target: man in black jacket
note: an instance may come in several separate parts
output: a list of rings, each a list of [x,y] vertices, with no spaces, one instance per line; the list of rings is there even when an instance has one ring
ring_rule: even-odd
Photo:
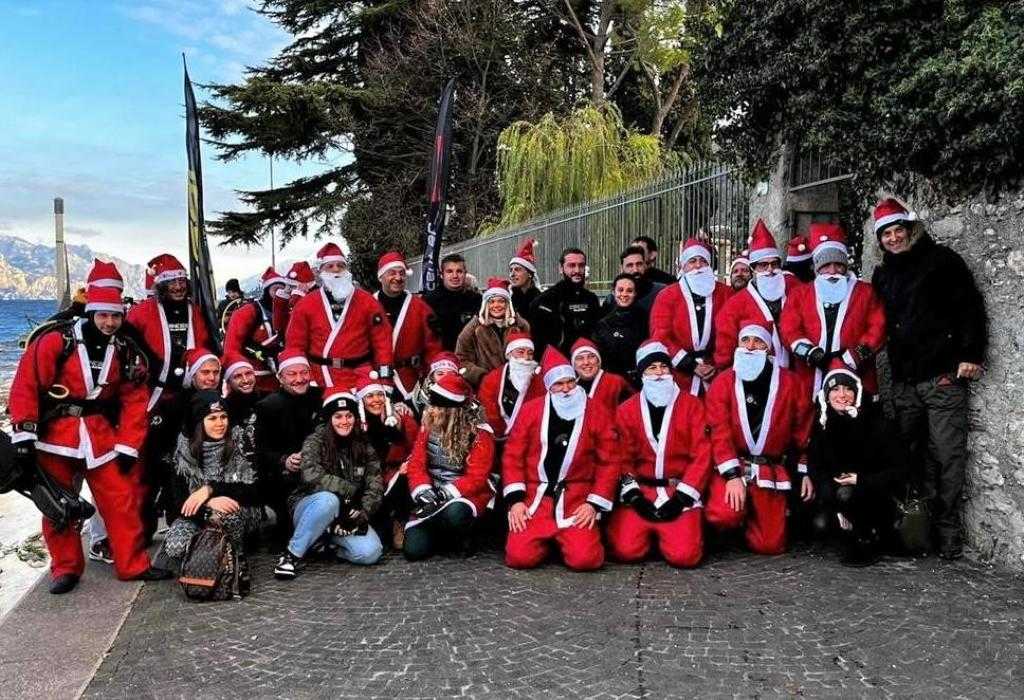
[[[652,282],[663,285],[668,285],[676,282],[677,278],[669,272],[664,271],[656,267],[658,252],[658,247],[654,239],[648,236],[643,235],[637,237],[632,241],[631,245],[640,247],[645,251],[646,257],[646,261],[645,277]]]
[[[959,506],[966,465],[968,393],[967,382],[981,378],[988,343],[987,316],[983,299],[964,260],[952,250],[933,241],[913,214],[894,199],[885,199],[874,208],[875,232],[884,251],[882,264],[874,272],[873,283],[884,304],[887,318],[888,352],[893,384],[893,402],[902,436],[912,452],[917,479],[921,480],[925,496],[930,498],[939,554],[945,559],[956,559],[962,555]]]
[[[478,314],[481,304],[481,294],[473,290],[468,283],[465,259],[460,254],[454,253],[443,257],[440,263],[442,281],[442,285],[423,294],[423,298],[435,313],[431,328],[440,337],[444,350],[454,351],[457,339],[466,324]]]
[[[535,355],[539,357],[548,345],[555,345],[566,357],[570,354],[573,343],[580,337],[590,337],[592,329],[600,316],[600,304],[596,295],[585,288],[586,266],[586,254],[578,248],[570,247],[563,251],[559,260],[562,280],[540,294],[534,301],[531,308],[531,318],[535,324],[530,324],[536,350]]]

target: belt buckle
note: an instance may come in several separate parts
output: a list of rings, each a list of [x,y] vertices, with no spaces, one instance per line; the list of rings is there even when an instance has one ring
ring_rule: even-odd
[[[82,417],[84,411],[84,407],[79,405],[72,405],[68,407],[68,414],[69,416],[78,418]]]
[[[415,368],[419,367],[421,364],[421,357],[418,355],[411,357],[409,361],[409,366]]]

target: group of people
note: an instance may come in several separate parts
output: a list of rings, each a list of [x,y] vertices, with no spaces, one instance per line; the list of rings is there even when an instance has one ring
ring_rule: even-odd
[[[874,208],[875,231],[884,256],[871,284],[853,273],[841,225],[817,222],[781,250],[764,222],[757,221],[746,250],[731,263],[728,283],[717,280],[713,247],[696,237],[680,244],[674,276],[658,269],[655,241],[638,237],[620,256],[622,271],[603,300],[587,288],[585,251],[569,247],[559,256],[560,281],[540,290],[533,241],[526,241],[509,262],[508,277],[489,279],[478,292],[459,254],[441,259],[441,287],[418,296],[406,290],[407,262],[397,251],[380,256],[375,293],[354,282],[343,249],[331,242],[283,275],[268,267],[256,298],[234,305],[219,358],[180,261],[164,253],[149,262],[150,297],[124,313],[121,278],[114,265],[97,261],[90,274],[82,314],[38,336],[26,349],[12,385],[10,403],[16,455],[72,489],[87,481],[97,506],[88,556],[110,562],[122,580],[171,577],[197,532],[212,522],[225,530],[243,553],[260,534],[282,544],[273,575],[293,579],[313,551],[358,564],[375,564],[388,544],[415,560],[440,552],[471,553],[486,532],[501,541],[509,567],[532,568],[554,555],[575,571],[596,569],[608,558],[631,563],[657,554],[674,567],[696,567],[705,555],[705,538],[737,533],[753,553],[781,554],[797,517],[844,539],[844,560],[861,566],[875,560],[896,520],[895,499],[913,484],[931,504],[936,551],[948,559],[962,555],[958,507],[966,461],[966,382],[981,377],[987,342],[984,303],[962,259],[931,239],[913,213],[891,198]],[[55,594],[73,590],[85,568],[79,532],[74,526],[58,530],[43,522]],[[887,420],[877,400],[876,354],[887,347],[897,421]],[[162,516],[167,526],[155,567],[147,552]]]

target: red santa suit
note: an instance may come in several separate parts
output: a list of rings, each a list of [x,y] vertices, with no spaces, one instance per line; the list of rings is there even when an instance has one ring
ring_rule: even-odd
[[[799,455],[798,475],[806,475],[805,452],[811,428],[811,405],[802,394],[803,384],[796,374],[772,363],[767,395],[760,429],[754,436],[750,426],[748,399],[744,385],[733,368],[726,370],[714,380],[705,401],[706,416],[711,432],[712,455],[716,468],[711,477],[705,504],[705,516],[711,525],[724,529],[739,528],[746,520],[745,537],[751,551],[764,554],[777,554],[785,551],[787,493],[793,486],[783,462],[788,449],[795,448]],[[735,474],[746,482],[746,498],[742,511],[732,510],[726,500],[726,474]],[[766,328],[765,340],[771,339]]]
[[[506,565],[516,568],[534,568],[543,561],[551,544],[557,545],[567,566],[576,570],[593,570],[603,565],[604,554],[599,527],[583,529],[576,525],[573,513],[586,502],[600,512],[611,511],[618,480],[617,460],[614,453],[617,443],[613,419],[601,406],[584,398],[584,413],[573,420],[564,445],[550,445],[549,427],[555,415],[550,394],[527,402],[523,407],[505,446],[502,467],[503,497],[510,503],[525,502],[530,516],[523,531],[509,533],[506,545]],[[555,348],[548,346],[542,362],[545,384],[549,388],[558,380],[575,376],[571,366]],[[545,463],[550,449],[562,454],[556,479],[550,479]]]
[[[481,382],[478,392],[478,400],[484,410],[485,416],[498,442],[504,442],[515,423],[523,405],[530,400],[543,396],[546,392],[539,374],[534,374],[525,391],[517,391],[508,376],[509,362],[490,371]]]
[[[484,511],[493,494],[488,482],[492,464],[495,444],[490,428],[485,424],[479,424],[477,428],[476,436],[464,461],[462,474],[451,481],[437,483],[431,474],[427,448],[429,432],[425,430],[420,431],[408,461],[407,475],[411,495],[413,499],[423,491],[441,485],[448,493],[450,497],[441,507],[425,518],[413,518],[405,525],[406,529],[417,526],[426,520],[435,516],[453,503],[460,502],[469,506],[475,516],[479,517]]]
[[[122,355],[116,348],[115,339],[102,336],[102,345],[95,347],[91,357],[83,329],[90,322],[85,318],[75,321],[69,332],[74,346],[69,355],[64,354],[65,332],[56,330],[45,333],[28,345],[21,359],[10,390],[9,408],[14,427],[13,442],[34,441],[39,466],[66,488],[77,491],[84,476],[107,528],[116,574],[121,579],[131,579],[148,569],[151,564],[143,545],[143,529],[137,491],[131,478],[123,473],[115,459],[119,456],[137,458],[146,435],[148,390],[143,376],[136,380],[123,376]],[[58,532],[45,517],[41,527],[51,558],[51,575],[55,578],[69,573],[81,577],[85,565],[78,528],[70,527]],[[86,311],[123,310],[119,289],[92,287],[88,292]],[[112,423],[102,404],[115,404],[118,423]],[[100,333],[93,328],[90,335],[94,338]]]
[[[625,499],[633,489],[639,489],[645,499],[658,508],[680,493],[693,498],[693,503],[672,521],[653,522],[644,518],[633,507],[620,506],[612,512],[606,531],[610,556],[621,561],[641,561],[648,555],[653,541],[667,562],[676,567],[692,567],[698,565],[703,553],[701,499],[711,469],[711,449],[705,433],[706,427],[703,402],[674,386],[674,396],[664,410],[659,431],[655,433],[651,416],[651,405],[642,392],[619,406],[615,417],[620,439],[620,474],[625,481],[621,496]]]
[[[224,352],[237,353],[248,359],[253,366],[257,379],[257,389],[262,392],[273,392],[280,386],[275,376],[277,371],[276,356],[282,345],[283,335],[274,320],[274,306],[281,306],[285,300],[270,295],[271,308],[266,308],[263,304],[263,299],[249,301],[233,313],[227,327],[224,340]],[[272,267],[268,267],[261,279],[261,287],[264,292],[273,285],[281,285],[283,289],[288,283],[288,279],[278,274]]]
[[[829,284],[820,278],[799,288],[783,311],[780,332],[785,343],[800,360],[797,365],[813,396],[821,387],[823,369],[809,365],[805,359],[814,348],[821,348],[825,354],[823,364],[828,365],[836,358],[861,378],[866,392],[877,393],[878,383],[874,357],[885,342],[885,318],[884,307],[871,285],[848,272],[846,279],[846,294],[837,302],[829,303],[822,300],[818,284]],[[833,224],[814,224],[811,228],[810,234],[814,248],[815,268],[823,259],[835,256],[844,262],[848,259],[842,229]],[[828,317],[835,313],[835,320],[830,335]]]
[[[757,291],[753,281],[744,288],[735,293],[725,304],[715,323],[714,364],[720,371],[732,366],[734,352],[737,346],[737,336],[742,320],[759,317],[772,322],[773,329],[772,340],[772,349],[777,362],[781,367],[788,368],[792,365],[787,345],[783,341],[776,325],[779,321],[773,317],[766,303]],[[784,310],[795,290],[803,285],[795,276],[781,273],[785,281],[785,293],[780,300]]]
[[[572,345],[570,359],[575,367],[580,355],[584,353],[593,354],[596,358],[599,368],[596,375],[589,382],[581,377],[577,368],[578,381],[587,393],[588,398],[603,406],[613,416],[619,405],[635,393],[632,387],[623,377],[600,368],[602,360],[600,352],[596,344],[586,338],[580,338]]]
[[[700,303],[695,303],[685,276],[676,283],[669,285],[659,292],[651,309],[650,320],[650,335],[664,344],[672,357],[672,365],[680,370],[678,376],[682,386],[695,396],[702,394],[705,387],[698,376],[680,369],[688,364],[687,358],[711,363],[715,327],[717,319],[731,294],[731,287],[720,282],[715,282],[713,289]],[[692,239],[687,241],[680,256],[681,260],[687,260],[698,254],[705,256],[706,261],[710,262],[711,256],[706,246],[700,242]],[[700,312],[704,321],[699,324]]]

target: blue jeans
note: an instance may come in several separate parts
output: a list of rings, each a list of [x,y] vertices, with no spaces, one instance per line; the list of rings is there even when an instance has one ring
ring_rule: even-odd
[[[288,550],[297,557],[303,557],[311,546],[319,539],[339,514],[340,502],[335,494],[325,491],[320,491],[304,497],[297,503],[293,513],[294,533],[288,545]],[[365,535],[332,536],[332,541],[337,547],[337,555],[339,559],[362,565],[374,564],[380,559],[383,549],[381,541],[373,529],[369,528]]]

